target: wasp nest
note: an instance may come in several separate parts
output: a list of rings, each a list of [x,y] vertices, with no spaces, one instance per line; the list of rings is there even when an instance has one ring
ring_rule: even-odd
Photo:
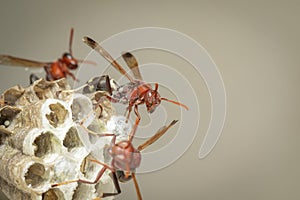
[[[98,102],[103,93],[96,93],[89,96],[67,92],[70,88],[65,79],[49,82],[42,79],[36,82],[27,88],[16,86],[9,89],[2,94],[1,99],[0,116],[0,188],[9,199],[49,199],[53,200],[60,199],[92,199],[98,197],[105,187],[106,192],[114,191],[114,187],[108,172],[102,177],[98,184],[89,185],[91,184],[72,183],[52,188],[51,184],[82,178],[83,179],[94,180],[101,167],[95,163],[88,162],[86,158],[92,155],[97,150],[98,159],[103,159],[103,149],[105,145],[109,144],[110,139],[103,137],[101,138],[87,133],[86,127],[98,133],[107,130],[107,125],[115,111],[107,100],[101,101],[100,105],[95,106],[95,102]]]

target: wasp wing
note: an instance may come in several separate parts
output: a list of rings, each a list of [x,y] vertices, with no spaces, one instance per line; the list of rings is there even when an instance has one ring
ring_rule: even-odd
[[[0,65],[17,66],[27,67],[40,68],[45,66],[49,64],[51,63],[41,62],[36,61],[20,58],[8,55],[0,55]]]
[[[175,124],[176,124],[178,120],[173,120],[168,126],[164,126],[158,130],[156,134],[152,136],[152,137],[142,144],[138,146],[138,150],[141,151],[147,147],[155,142],[166,133],[166,131],[170,128]]]
[[[126,63],[128,67],[129,67],[133,74],[136,79],[143,80],[142,76],[140,72],[137,60],[130,52],[126,52],[122,54],[122,56]]]
[[[116,69],[123,75],[124,75],[132,82],[134,81],[132,77],[128,74],[127,73],[123,67],[119,64],[118,63],[115,59],[113,59],[111,55],[98,43],[92,39],[88,37],[84,37],[83,40],[84,44],[85,43],[93,49],[95,50],[109,62],[113,65],[115,69]]]

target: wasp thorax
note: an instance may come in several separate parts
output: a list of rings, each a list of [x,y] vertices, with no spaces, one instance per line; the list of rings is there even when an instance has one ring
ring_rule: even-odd
[[[122,141],[111,147],[111,149],[109,151],[110,155],[112,156],[113,160],[112,162],[115,168],[120,169],[126,171],[133,171],[138,167],[139,167],[141,160],[141,155],[139,151],[133,147],[133,145],[128,141]]]

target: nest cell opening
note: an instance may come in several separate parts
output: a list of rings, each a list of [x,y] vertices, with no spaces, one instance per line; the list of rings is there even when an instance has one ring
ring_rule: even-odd
[[[25,179],[26,184],[31,187],[36,188],[44,184],[49,178],[49,174],[46,170],[44,166],[45,165],[43,165],[39,163],[33,163],[28,169],[24,177]]]
[[[46,192],[42,194],[42,200],[63,200],[65,199],[64,196],[63,192],[60,189],[56,188],[52,188],[50,189]]]
[[[5,128],[7,128],[11,123],[17,114],[21,112],[21,109],[15,107],[7,106],[2,108],[1,107],[0,114],[0,125]]]
[[[75,127],[71,127],[68,132],[67,132],[65,137],[63,141],[63,145],[67,148],[69,152],[74,148],[78,147],[82,147],[83,145],[80,139],[76,128]]]
[[[59,153],[61,149],[60,146],[60,141],[53,133],[49,132],[45,132],[40,135],[34,140],[33,144],[36,148],[35,149],[34,155],[41,158],[47,155],[55,153]]]
[[[16,101],[23,95],[25,91],[22,87],[18,86],[15,86],[5,91],[3,95],[4,99],[4,102],[8,105],[15,105]]]
[[[68,111],[63,105],[59,103],[54,103],[56,104],[50,104],[49,107],[51,111],[49,114],[46,114],[46,117],[51,125],[56,128],[60,125],[64,124],[65,121],[68,115]]]
[[[74,96],[73,102],[71,106],[72,113],[72,117],[73,121],[77,121],[84,124],[86,126],[87,126],[93,121],[94,117],[93,109],[93,105],[90,99],[87,97],[83,95],[75,93]]]

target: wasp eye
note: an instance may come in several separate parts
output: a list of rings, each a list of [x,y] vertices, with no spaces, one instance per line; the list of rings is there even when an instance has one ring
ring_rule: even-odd
[[[78,66],[77,60],[73,58],[73,56],[69,53],[64,53],[63,56],[63,60],[65,64],[66,64],[69,69],[76,69]]]
[[[71,54],[66,52],[66,53],[63,54],[63,58],[68,59],[73,59],[72,55]]]

